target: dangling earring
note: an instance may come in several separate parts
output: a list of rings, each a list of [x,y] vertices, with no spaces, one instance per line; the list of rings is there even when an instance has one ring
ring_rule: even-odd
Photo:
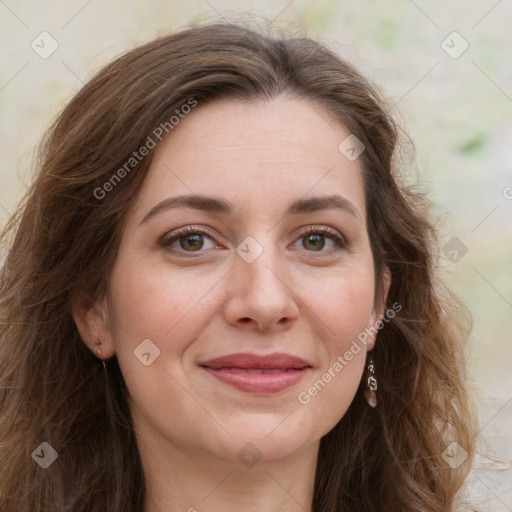
[[[102,361],[104,369],[105,373],[106,372],[106,368],[105,361],[101,356],[101,350],[99,347],[97,351],[98,352],[98,356]],[[96,342],[97,345],[101,345],[101,343],[98,339]]]
[[[368,353],[368,360],[366,378],[367,388],[365,391],[365,397],[369,405],[374,409],[377,405],[377,398],[376,394],[377,386],[377,380],[375,376],[375,369],[371,350]]]

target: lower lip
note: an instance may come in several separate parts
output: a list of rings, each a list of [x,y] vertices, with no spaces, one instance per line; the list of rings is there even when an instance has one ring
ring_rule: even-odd
[[[241,369],[213,369],[206,367],[202,367],[209,373],[221,382],[229,385],[241,391],[248,393],[259,393],[270,394],[285,390],[295,385],[302,379],[309,367],[301,369],[293,369],[285,371],[273,373],[251,373]]]

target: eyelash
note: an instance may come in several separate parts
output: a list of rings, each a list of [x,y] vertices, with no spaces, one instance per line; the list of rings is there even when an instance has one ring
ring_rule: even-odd
[[[201,250],[193,251],[177,250],[169,247],[171,244],[183,237],[196,234],[207,236],[213,240],[213,237],[204,229],[192,226],[187,226],[178,229],[166,235],[161,239],[160,244],[162,247],[175,254],[185,257],[197,257],[195,253],[205,252]],[[297,240],[313,234],[319,234],[330,239],[335,243],[335,247],[327,250],[313,251],[306,251],[313,254],[318,253],[318,257],[326,253],[338,252],[342,250],[346,249],[346,241],[334,230],[325,226],[310,226],[300,231]]]
[[[299,232],[298,240],[305,237],[309,235],[318,234],[327,238],[333,241],[335,245],[334,249],[328,250],[321,250],[317,252],[321,254],[328,252],[338,252],[346,248],[346,241],[335,230],[326,226],[309,226]],[[306,251],[314,254],[318,251]]]

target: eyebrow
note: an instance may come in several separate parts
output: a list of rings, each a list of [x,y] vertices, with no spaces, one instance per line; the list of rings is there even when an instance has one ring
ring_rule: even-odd
[[[190,208],[203,211],[227,215],[232,215],[235,209],[232,203],[223,199],[199,195],[183,195],[165,199],[156,205],[144,216],[139,225],[144,223],[156,215],[165,211],[175,208]],[[299,214],[331,209],[336,209],[344,211],[359,220],[360,215],[356,207],[347,199],[340,195],[325,196],[294,200],[289,206],[285,214]]]
[[[224,214],[228,215],[233,213],[234,209],[232,203],[222,199],[198,195],[184,195],[180,196],[167,198],[156,205],[144,216],[139,225],[144,223],[154,216],[162,212],[170,209],[182,207],[215,213]]]
[[[345,211],[358,220],[360,217],[359,212],[352,202],[340,195],[329,195],[331,196],[316,197],[305,199],[300,199],[292,202],[287,211],[286,214],[298,214],[323,210],[330,209],[337,209]]]

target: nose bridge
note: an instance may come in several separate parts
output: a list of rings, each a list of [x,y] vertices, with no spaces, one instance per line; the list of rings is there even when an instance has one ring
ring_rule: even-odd
[[[250,286],[248,290],[248,295],[252,292],[258,293],[264,291],[268,293],[273,291],[273,296],[277,297],[285,292],[282,277],[279,276],[279,264],[276,264],[275,258],[266,257],[262,255],[254,263],[239,262],[240,271],[243,275],[247,276]]]
[[[256,294],[263,291],[279,293],[283,292],[284,282],[279,277],[279,273],[282,273],[278,249],[273,242],[271,236],[264,237],[260,236],[261,243],[252,237],[247,237],[237,248],[237,257],[234,264],[234,269],[237,279],[243,280],[247,286],[245,295]]]

